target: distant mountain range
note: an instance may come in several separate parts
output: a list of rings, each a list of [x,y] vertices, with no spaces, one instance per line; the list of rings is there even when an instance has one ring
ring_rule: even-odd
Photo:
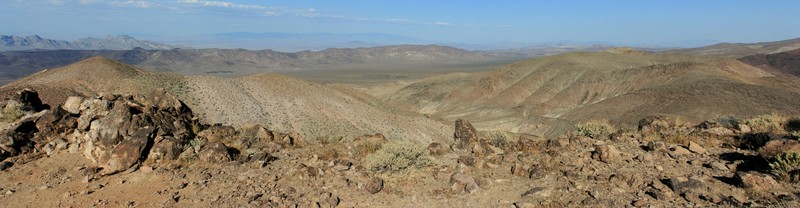
[[[429,64],[472,63],[497,60],[503,58],[507,58],[483,52],[470,51],[446,46],[428,45],[397,45],[365,48],[337,49],[328,49],[320,51],[304,51],[293,53],[278,52],[271,50],[219,49],[191,49],[147,50],[139,48],[132,50],[53,50],[31,51],[12,51],[0,52],[0,79],[14,79],[26,76],[44,69],[60,67],[92,57],[99,56],[107,57],[113,60],[155,71],[165,71],[186,74],[219,74],[236,75],[278,71],[318,69],[325,69],[354,66],[380,66],[390,64]]]
[[[159,50],[179,48],[186,48],[144,40],[138,40],[132,37],[125,35],[111,36],[107,36],[103,38],[96,38],[90,37],[81,39],[74,41],[56,40],[43,38],[37,35],[25,36],[0,35],[0,51],[31,50],[39,49],[52,50],[58,49],[79,50],[129,50],[139,48],[150,50]]]

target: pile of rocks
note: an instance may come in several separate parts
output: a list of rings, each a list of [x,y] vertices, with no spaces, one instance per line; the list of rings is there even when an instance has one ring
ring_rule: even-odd
[[[300,145],[302,140],[296,133],[277,133],[258,126],[239,131],[229,126],[201,124],[185,104],[161,88],[146,96],[140,95],[103,95],[95,97],[69,96],[64,104],[48,109],[39,100],[35,91],[27,90],[19,92],[17,98],[5,101],[4,107],[22,109],[24,116],[4,124],[0,139],[0,155],[6,158],[26,153],[50,155],[62,150],[82,154],[102,169],[98,174],[107,175],[128,170],[134,170],[142,165],[171,168],[196,160],[213,163],[219,163],[235,160],[244,162],[257,161],[264,163],[270,160],[269,147],[273,149]]]

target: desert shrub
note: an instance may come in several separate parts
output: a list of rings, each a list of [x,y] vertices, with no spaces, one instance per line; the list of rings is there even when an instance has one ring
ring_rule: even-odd
[[[794,152],[786,152],[776,157],[769,163],[771,170],[772,168],[772,173],[786,180],[792,180],[796,181],[797,178],[800,173],[800,153]]]
[[[721,117],[717,119],[717,122],[722,126],[729,129],[738,129],[739,124],[741,124],[741,120],[738,118],[731,116],[724,116],[726,117]]]
[[[7,108],[3,108],[3,113],[0,119],[1,120],[5,122],[11,122],[15,121],[25,115],[21,108],[17,107],[5,107]]]
[[[378,150],[382,148],[382,146],[385,142],[386,141],[375,139],[368,139],[364,140],[360,140],[353,143],[355,143],[353,151],[354,155],[359,158],[363,158],[369,155],[374,153]]]
[[[782,130],[782,124],[786,119],[782,116],[778,114],[774,113],[773,114],[763,115],[753,118],[745,120],[745,124],[751,128],[753,132],[760,133],[771,132],[779,130]]]
[[[614,127],[606,121],[600,120],[594,120],[582,123],[576,125],[577,130],[576,134],[579,136],[585,136],[590,137],[596,139],[607,137],[614,131]]]
[[[431,165],[432,161],[428,155],[426,148],[418,144],[405,141],[394,141],[383,145],[380,149],[371,154],[366,157],[366,166],[369,171],[375,174],[381,174],[386,173],[391,174],[404,173],[413,168],[425,167],[426,166]]]
[[[512,137],[509,133],[502,131],[497,131],[493,132],[489,132],[488,134],[489,134],[488,138],[491,138],[490,142],[493,146],[502,148],[504,149],[510,145]]]

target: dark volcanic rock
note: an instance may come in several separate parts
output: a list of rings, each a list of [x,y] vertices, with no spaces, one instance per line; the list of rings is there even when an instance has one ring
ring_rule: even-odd
[[[199,153],[199,159],[206,162],[213,163],[218,163],[231,161],[231,158],[227,148],[222,142],[218,141],[212,141],[205,145]]]
[[[465,149],[470,148],[473,144],[478,142],[478,137],[477,130],[473,127],[469,121],[463,119],[459,119],[455,121],[455,126],[454,137],[455,139],[453,147],[460,149]]]

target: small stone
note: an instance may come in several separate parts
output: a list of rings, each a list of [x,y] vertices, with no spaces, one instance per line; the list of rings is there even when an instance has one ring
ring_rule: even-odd
[[[729,169],[724,163],[720,162],[716,161],[718,162],[713,162],[709,163],[709,167],[716,170],[729,170]]]
[[[672,148],[671,152],[669,154],[671,157],[676,158],[679,156],[686,155],[687,155],[691,154],[691,152],[685,148],[680,146],[675,146],[677,147]]]
[[[10,195],[16,192],[14,191],[16,190],[11,189],[13,190],[7,190],[5,193],[5,195]]]
[[[698,166],[702,166],[703,162],[699,160],[692,160],[689,162],[691,165]]]
[[[647,151],[666,151],[667,149],[667,144],[666,144],[663,142],[651,141],[647,143]]]
[[[61,106],[62,108],[63,109],[72,114],[79,114],[80,112],[80,107],[83,101],[83,98],[75,96],[68,96],[63,106]]]
[[[521,194],[522,197],[544,198],[546,198],[550,197],[552,190],[548,188],[540,187],[534,187]]]
[[[451,175],[449,183],[452,189],[457,192],[466,191],[466,192],[471,194],[476,192],[478,187],[480,187],[478,185],[473,178],[466,174],[462,173],[453,173],[455,174]]]
[[[475,181],[478,185],[480,187],[487,190],[491,189],[491,188],[493,184],[494,183],[490,180],[482,177],[478,177],[480,178],[475,179]]]
[[[178,184],[175,188],[176,189],[183,189],[187,187],[188,185],[188,183],[182,182]]]
[[[48,155],[52,155],[55,150],[55,148],[53,144],[49,143],[47,144],[46,144],[43,148],[46,154]]]
[[[692,152],[699,154],[704,154],[708,151],[705,149],[700,145],[692,141],[689,141],[688,149]]]
[[[619,158],[621,154],[616,148],[610,145],[599,145],[595,147],[594,155],[593,153],[592,158],[598,160],[599,160],[603,162],[610,163],[616,162]]]
[[[738,125],[738,129],[739,129],[741,133],[750,133],[752,131],[750,127],[751,126],[749,126],[745,124],[740,124]]]
[[[48,185],[44,185],[40,187],[39,186],[38,190],[45,190],[50,188]]]
[[[513,204],[515,208],[531,208],[540,207],[532,203],[528,202],[518,202]]]
[[[474,167],[476,163],[476,158],[471,156],[459,156],[459,159],[458,157],[457,162],[471,167]]]
[[[370,179],[366,185],[366,189],[372,194],[375,194],[379,192],[383,189],[384,182],[383,179],[382,179],[378,177],[374,177]]]
[[[759,192],[764,191],[776,190],[776,188],[780,186],[772,177],[766,174],[760,173],[754,171],[748,172],[742,172],[740,171],[735,174],[734,178],[739,182],[741,187],[747,188],[751,190]]]
[[[3,171],[13,166],[13,163],[12,162],[4,161],[2,162],[0,162],[0,171]]]
[[[649,205],[650,204],[647,200],[641,199],[640,200],[636,200],[631,203],[634,207],[644,207]]]
[[[141,172],[146,174],[152,172],[153,170],[153,168],[149,166],[144,166],[140,168]]]
[[[340,198],[336,196],[333,196],[329,197],[326,201],[327,203],[333,207],[334,207],[338,206],[340,202]]]
[[[673,191],[674,192],[678,194],[683,194],[692,190],[700,187],[702,183],[698,180],[692,178],[680,177],[674,177],[669,179],[669,184]]]

